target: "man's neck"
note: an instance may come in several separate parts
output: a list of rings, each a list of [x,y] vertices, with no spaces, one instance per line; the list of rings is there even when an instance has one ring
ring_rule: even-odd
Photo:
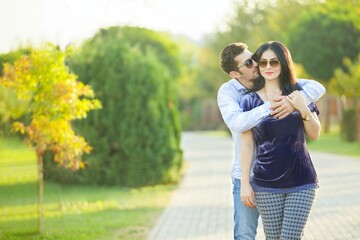
[[[246,89],[248,88],[242,83],[240,79],[236,78],[234,78],[238,83]]]

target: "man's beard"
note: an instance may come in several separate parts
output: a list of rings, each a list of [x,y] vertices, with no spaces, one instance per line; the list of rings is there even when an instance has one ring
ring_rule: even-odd
[[[254,81],[257,77],[258,79],[259,74],[258,70],[257,70],[253,72],[253,76],[251,80]]]

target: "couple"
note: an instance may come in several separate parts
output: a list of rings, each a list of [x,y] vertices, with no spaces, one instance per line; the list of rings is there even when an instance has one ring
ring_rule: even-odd
[[[320,123],[317,116],[319,112],[314,103],[325,93],[324,87],[316,81],[310,80],[297,80],[290,53],[286,46],[279,42],[274,41],[262,44],[253,55],[244,43],[233,43],[226,46],[221,53],[221,66],[224,72],[230,75],[232,79],[221,86],[218,92],[218,105],[223,118],[226,124],[231,131],[234,142],[235,152],[232,169],[234,210],[234,239],[255,239],[259,213],[262,218],[266,239],[301,239],[306,222],[315,199],[317,184],[317,176],[306,146],[305,135],[314,141],[320,135]]]

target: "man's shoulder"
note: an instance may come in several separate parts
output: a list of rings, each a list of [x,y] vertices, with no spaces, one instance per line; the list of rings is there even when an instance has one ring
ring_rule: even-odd
[[[231,79],[221,85],[218,91],[218,93],[231,92],[237,92],[237,89],[234,81],[236,81],[235,79]]]
[[[220,89],[228,86],[233,86],[233,80],[235,79],[231,79],[223,83],[220,87]]]

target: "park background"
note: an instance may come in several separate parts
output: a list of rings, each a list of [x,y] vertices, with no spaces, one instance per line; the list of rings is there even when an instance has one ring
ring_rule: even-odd
[[[182,131],[199,131],[228,134],[217,107],[216,96],[219,86],[230,78],[219,68],[219,53],[226,44],[236,41],[246,42],[252,52],[264,41],[279,40],[288,46],[295,62],[298,77],[319,80],[328,90],[317,104],[321,112],[320,118],[323,127],[321,140],[309,143],[310,148],[322,151],[360,156],[360,111],[358,99],[360,95],[360,2],[355,0],[304,1],[286,0],[262,1],[178,1],[143,0],[133,1],[12,1],[0,0],[2,34],[0,42],[1,55],[0,114],[0,239],[145,239],[154,222],[166,205],[186,169],[180,144]],[[59,159],[54,164],[54,150],[59,142],[48,140],[41,141],[28,131],[52,130],[52,134],[62,132],[62,125],[50,124],[59,119],[69,122],[66,131],[73,129],[88,142],[93,149],[83,156],[84,162],[69,158],[69,162]],[[78,95],[80,100],[94,104],[77,110],[82,114],[64,116],[64,111],[53,112],[54,109],[66,109],[71,112],[71,104],[60,106],[57,100],[73,90],[61,86],[69,82],[73,84],[80,82],[94,90],[92,95]],[[45,144],[49,148],[44,153],[44,225],[39,228],[37,154]],[[38,113],[50,111],[49,125],[35,128],[32,124]],[[16,71],[29,82],[18,81]],[[22,124],[16,128],[21,133],[13,131],[15,121]],[[27,66],[32,66],[29,71],[21,71]]]

